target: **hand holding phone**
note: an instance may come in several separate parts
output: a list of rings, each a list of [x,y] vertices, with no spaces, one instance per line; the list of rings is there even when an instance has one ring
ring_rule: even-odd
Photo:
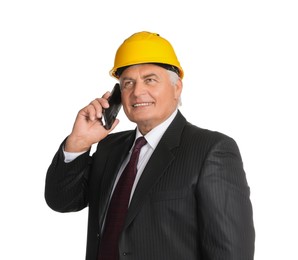
[[[108,130],[111,128],[120,110],[122,105],[121,100],[121,92],[119,83],[116,83],[111,93],[111,95],[108,100],[109,104],[109,108],[105,109],[104,108],[103,115],[104,123],[104,127]]]

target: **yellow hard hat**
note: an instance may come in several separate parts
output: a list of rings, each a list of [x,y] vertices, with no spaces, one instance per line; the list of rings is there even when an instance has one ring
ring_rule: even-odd
[[[121,44],[116,53],[114,63],[114,67],[110,71],[110,75],[118,79],[119,77],[118,69],[132,65],[148,63],[156,63],[165,67],[169,65],[177,70],[177,72],[181,79],[183,78],[184,74],[183,70],[179,62],[172,46],[166,39],[162,38],[159,34],[143,31],[134,34],[128,38]]]

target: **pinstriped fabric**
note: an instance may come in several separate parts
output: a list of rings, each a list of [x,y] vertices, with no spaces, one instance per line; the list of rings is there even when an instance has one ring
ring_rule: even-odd
[[[88,204],[87,195],[84,191],[87,186],[87,179],[86,175],[88,174],[90,159],[87,153],[83,154],[80,159],[73,162],[69,164],[64,164],[64,157],[62,149],[64,142],[60,146],[58,152],[56,153],[48,170],[49,174],[48,173],[46,179],[45,194],[45,198],[47,203],[49,207],[56,211],[61,212],[65,212],[78,211],[84,209]],[[79,183],[80,188],[77,188],[75,184]],[[66,174],[60,174],[62,173],[68,173]]]
[[[201,208],[200,214],[203,221],[201,226],[202,228],[203,238],[202,242],[204,253],[214,259],[253,259],[254,246],[253,246],[254,236],[252,218],[252,210],[249,198],[250,192],[246,179],[239,151],[235,142],[231,139],[225,139],[213,146],[211,151],[205,161],[202,171],[204,175],[199,182],[198,193],[201,198],[200,202]]]
[[[254,237],[251,206],[249,198],[249,191],[241,158],[238,148],[234,140],[218,133],[209,133],[199,134],[201,130],[189,128],[183,136],[179,147],[172,149],[172,153],[175,158],[151,189],[148,200],[124,235],[135,239],[133,245],[128,241],[125,245],[127,252],[131,252],[131,259],[191,259],[217,259],[226,260],[235,259],[252,260],[254,252]],[[148,170],[143,173],[149,175],[154,172]],[[163,159],[160,153],[158,158]],[[145,224],[148,229],[142,228]],[[151,161],[156,163],[156,158]],[[131,245],[133,249],[128,251]]]
[[[167,130],[157,146],[141,176],[130,204],[123,230],[120,236],[119,243],[120,260],[128,259],[133,260],[186,260],[253,260],[254,254],[254,241],[255,237],[249,187],[247,183],[239,150],[234,140],[220,133],[202,129],[189,124],[179,112],[173,122]],[[104,187],[103,192],[108,193],[112,185],[113,172],[118,170],[111,162],[106,163],[107,158],[119,158],[127,145],[127,141],[134,137],[134,132],[114,133],[98,145],[99,152],[93,157],[94,162],[88,173],[88,193],[89,211],[88,236],[86,260],[96,260],[99,240],[97,235],[101,228],[107,196],[101,193],[101,203],[99,203],[98,192],[99,187]],[[88,159],[81,157],[77,165],[70,165],[66,173],[59,159],[49,170],[47,193],[51,194],[49,203],[55,208],[64,210],[63,206],[65,202],[66,209],[71,208],[68,201],[60,201],[59,198],[70,198],[70,194],[63,196],[58,195],[69,193],[76,197],[76,208],[78,201],[84,201],[77,191],[85,195],[78,187],[82,187],[80,183],[69,182],[70,186],[57,194],[59,184],[66,184],[65,180],[59,179],[61,175],[72,180],[77,176],[83,176],[83,170],[87,173]],[[86,165],[85,169],[75,167]]]

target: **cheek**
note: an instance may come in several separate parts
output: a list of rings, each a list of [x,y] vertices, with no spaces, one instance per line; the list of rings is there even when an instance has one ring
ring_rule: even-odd
[[[165,90],[163,90],[162,94],[161,92],[159,96],[160,96],[164,103],[171,103],[175,100],[176,94],[174,90],[172,89],[174,88],[168,88]]]
[[[121,101],[123,106],[125,106],[127,104],[128,100],[128,99],[127,95],[126,95],[122,93],[121,96]]]
[[[123,109],[125,112],[129,112],[130,108],[129,97],[127,95],[123,95],[123,93],[121,97],[123,99],[121,100],[122,102]]]

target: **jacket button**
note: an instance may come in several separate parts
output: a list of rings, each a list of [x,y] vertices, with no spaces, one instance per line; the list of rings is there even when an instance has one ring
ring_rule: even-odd
[[[98,233],[96,235],[98,240],[100,238],[100,234]]]

